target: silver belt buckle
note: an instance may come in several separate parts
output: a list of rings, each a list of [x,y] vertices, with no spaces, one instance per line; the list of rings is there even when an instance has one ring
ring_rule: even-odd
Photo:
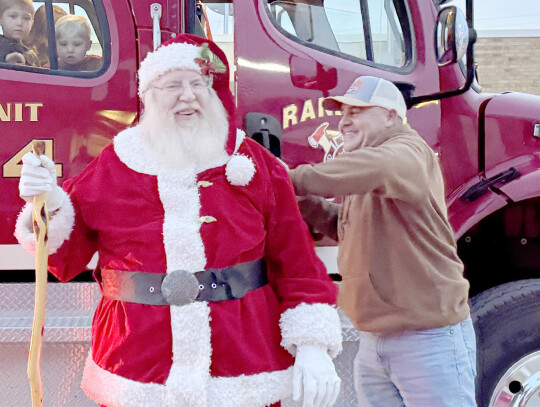
[[[166,274],[161,285],[161,292],[168,304],[180,306],[189,304],[195,300],[199,294],[199,283],[194,274],[184,270],[175,270]]]

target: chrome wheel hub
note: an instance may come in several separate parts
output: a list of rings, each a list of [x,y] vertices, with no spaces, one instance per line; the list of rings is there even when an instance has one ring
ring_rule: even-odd
[[[511,366],[503,375],[497,384],[491,398],[489,407],[540,407],[540,350],[524,357]]]

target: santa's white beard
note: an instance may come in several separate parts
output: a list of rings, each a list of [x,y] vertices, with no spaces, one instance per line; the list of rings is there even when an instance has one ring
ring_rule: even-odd
[[[192,124],[180,125],[175,121],[174,117],[171,113],[160,110],[153,101],[154,94],[147,95],[145,109],[138,126],[143,140],[153,158],[165,167],[172,169],[182,169],[189,166],[200,167],[207,167],[221,157],[226,155],[225,148],[228,132],[228,116],[226,111],[214,90],[210,89],[211,94],[209,106],[201,106],[202,119]]]

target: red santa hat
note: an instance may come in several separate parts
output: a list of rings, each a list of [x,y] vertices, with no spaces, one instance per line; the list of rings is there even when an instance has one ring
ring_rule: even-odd
[[[142,96],[155,80],[167,72],[179,69],[192,70],[198,72],[207,79],[217,94],[228,114],[229,129],[225,149],[227,153],[232,156],[227,166],[226,176],[233,185],[247,185],[254,175],[255,170],[252,160],[248,157],[236,154],[237,147],[241,144],[237,138],[235,101],[229,86],[230,70],[225,54],[213,41],[190,34],[181,34],[165,42],[154,51],[149,53],[141,63],[138,73],[139,81],[139,95]]]

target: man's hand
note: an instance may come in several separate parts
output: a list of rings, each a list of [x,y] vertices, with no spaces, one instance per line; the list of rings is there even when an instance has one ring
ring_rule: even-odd
[[[48,211],[52,212],[60,207],[64,198],[64,194],[60,187],[58,187],[56,180],[57,179],[55,166],[54,162],[44,155],[38,157],[32,153],[26,153],[22,159],[22,164],[21,177],[19,183],[19,194],[21,198],[28,202],[32,202],[33,197],[42,193],[46,193],[46,200]]]
[[[304,345],[297,348],[296,359],[293,368],[293,401],[300,401],[303,392],[302,407],[331,407],[335,402],[339,393],[340,385],[341,381],[336,372],[332,361],[326,350],[319,346],[311,345]]]

